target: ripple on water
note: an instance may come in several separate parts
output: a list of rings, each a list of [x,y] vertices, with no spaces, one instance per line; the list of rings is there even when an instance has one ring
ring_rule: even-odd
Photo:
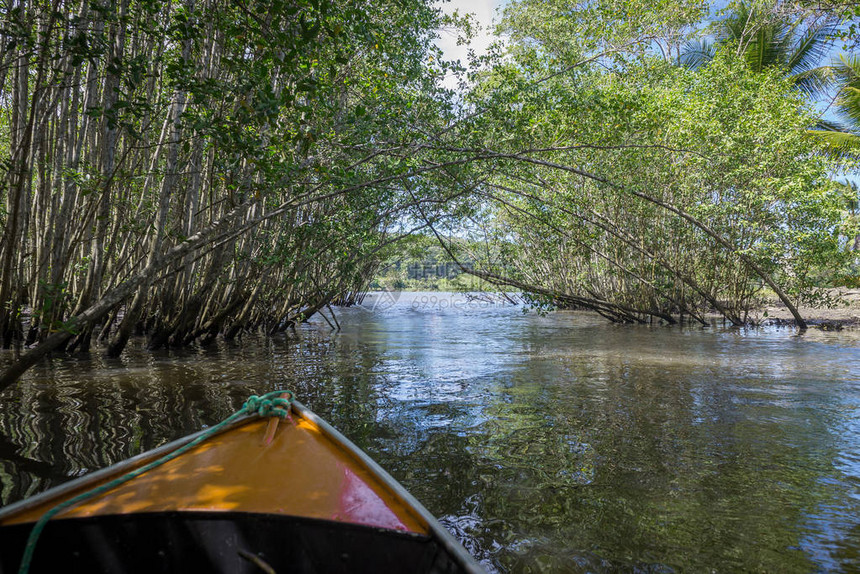
[[[288,386],[306,403],[366,450],[412,492],[487,566],[501,572],[860,571],[860,338],[848,332],[795,334],[790,330],[612,326],[593,316],[565,312],[539,316],[512,305],[473,303],[458,295],[404,294],[384,305],[336,310],[343,331],[335,333],[321,320],[300,327],[297,333],[265,341],[254,337],[208,349],[147,353],[136,341],[119,360],[106,360],[98,352],[85,359],[56,360],[29,373],[22,382],[0,397],[0,499],[5,504],[93,468],[104,466],[221,420],[249,395]]]

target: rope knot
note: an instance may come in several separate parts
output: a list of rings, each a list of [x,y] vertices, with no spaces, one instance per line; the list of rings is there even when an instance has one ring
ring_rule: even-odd
[[[285,419],[289,416],[290,406],[293,400],[293,393],[289,391],[278,390],[273,392],[268,393],[262,396],[253,395],[243,404],[243,412],[247,414],[256,414],[262,417],[277,417],[281,419]],[[287,398],[280,395],[289,395]]]

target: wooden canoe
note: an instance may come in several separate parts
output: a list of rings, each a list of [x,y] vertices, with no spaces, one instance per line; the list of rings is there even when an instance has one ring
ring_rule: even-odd
[[[279,572],[469,573],[485,571],[457,541],[409,493],[372,460],[327,423],[299,403],[293,402],[290,417],[274,427],[270,420],[248,415],[235,421],[218,434],[176,458],[98,496],[71,507],[48,522],[36,545],[31,572]],[[17,572],[26,541],[35,521],[54,506],[142,466],[194,440],[200,432],[0,509],[0,573]]]

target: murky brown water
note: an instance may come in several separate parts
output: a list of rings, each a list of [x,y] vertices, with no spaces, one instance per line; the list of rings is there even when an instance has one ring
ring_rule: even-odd
[[[0,397],[0,501],[5,504],[214,423],[230,414],[249,394],[285,387],[361,446],[420,499],[490,568],[506,572],[702,571],[853,572],[860,571],[860,333],[811,331],[800,337],[791,330],[612,326],[597,318],[561,312],[542,317],[513,306],[470,303],[457,295],[402,293],[396,304],[389,295],[367,300],[364,308],[336,310],[343,331],[334,335],[320,318],[293,334],[270,341],[254,337],[202,351],[148,353],[132,346],[122,359],[59,360],[31,371],[21,383]]]

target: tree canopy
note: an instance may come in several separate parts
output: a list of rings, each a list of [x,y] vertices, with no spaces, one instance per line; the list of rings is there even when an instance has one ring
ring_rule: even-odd
[[[270,2],[209,0],[81,0],[63,3],[9,1],[3,5],[0,136],[5,145],[0,217],[0,344],[32,346],[0,379],[1,389],[51,350],[89,350],[94,337],[116,356],[134,333],[147,335],[151,348],[200,344],[252,330],[279,333],[334,303],[349,303],[368,286],[391,244],[417,231],[432,235],[460,266],[485,281],[523,290],[558,305],[589,308],[617,321],[705,319],[711,311],[743,324],[763,287],[775,292],[796,314],[796,303],[815,300],[825,272],[848,263],[845,188],[830,181],[838,162],[807,130],[821,118],[799,86],[818,74],[824,30],[836,17],[798,6],[799,20],[786,20],[787,3],[750,4],[746,21],[763,22],[732,36],[740,11],[707,27],[710,6],[703,2],[519,0],[506,5],[498,29],[506,42],[465,71],[459,92],[442,88],[443,77],[460,66],[446,61],[434,41],[442,25],[463,25],[427,0],[384,0],[371,5],[344,0]],[[677,66],[689,53],[689,41],[716,28],[714,47],[696,66]],[[850,82],[844,81],[838,106],[847,106]]]

